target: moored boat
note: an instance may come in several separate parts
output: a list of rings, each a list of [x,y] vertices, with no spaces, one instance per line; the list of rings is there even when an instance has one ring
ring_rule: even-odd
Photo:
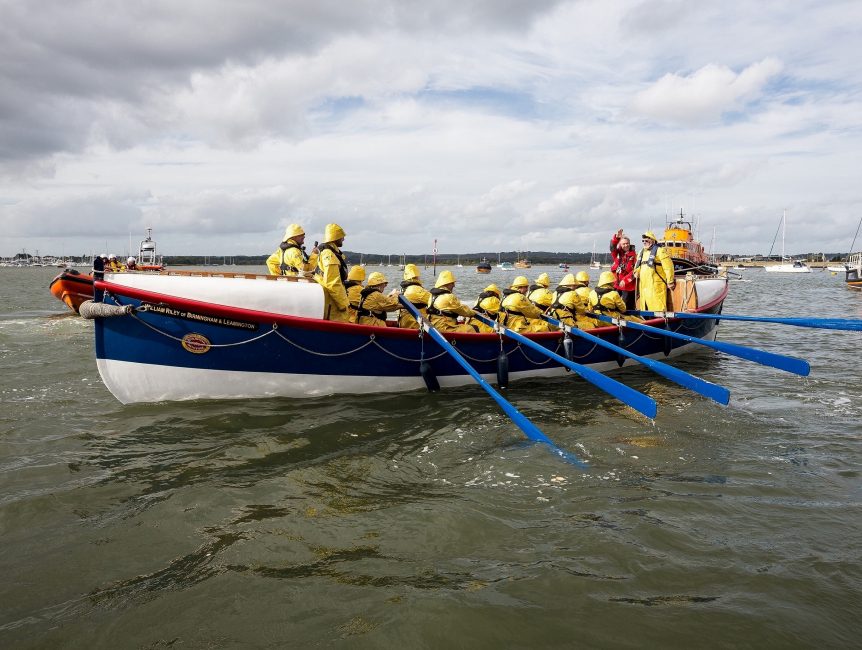
[[[487,274],[491,272],[492,267],[489,261],[485,258],[483,258],[476,268],[477,273],[483,274]]]
[[[856,289],[862,289],[862,252],[857,252],[849,256],[845,269],[845,282],[848,287]]]
[[[107,388],[123,403],[216,398],[310,397],[330,394],[392,392],[422,389],[426,384],[420,369],[427,363],[442,387],[470,384],[474,379],[429,335],[418,336],[418,330],[355,325],[321,320],[324,301],[321,285],[303,278],[233,274],[167,272],[160,274],[107,273],[96,283],[98,308],[115,312],[114,317],[97,317],[95,325],[97,367]],[[676,309],[719,314],[729,287],[725,278],[696,276],[679,277],[675,294]],[[451,333],[444,335],[488,382],[496,378],[502,339],[496,334]],[[563,346],[564,332],[532,333],[529,338],[551,351],[571,350],[572,360],[603,372],[619,367],[621,359],[614,353],[578,337]],[[564,376],[567,370],[557,362],[507,339],[508,370],[511,380],[540,376]],[[625,347],[633,353],[654,358],[682,354],[694,346],[690,342],[629,332],[625,334]],[[710,319],[694,322],[672,318],[655,320],[655,324],[699,338],[714,340],[718,321]],[[620,329],[612,326],[597,328],[592,333],[619,344]]]

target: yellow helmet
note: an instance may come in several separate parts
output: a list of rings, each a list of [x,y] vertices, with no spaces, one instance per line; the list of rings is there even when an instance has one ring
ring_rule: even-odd
[[[419,280],[420,276],[420,273],[417,266],[411,263],[405,265],[403,276],[403,280],[408,281],[415,280]]]
[[[306,234],[303,229],[299,224],[289,224],[286,229],[283,237],[282,241],[287,241],[293,237]]]
[[[347,276],[348,280],[361,281],[365,279],[366,275],[364,266],[359,265],[355,265],[350,268]]]
[[[500,311],[501,307],[501,302],[499,298],[495,296],[490,296],[485,298],[480,302],[478,306],[483,310],[491,314],[496,314]]]
[[[367,286],[372,286],[384,284],[388,284],[388,281],[383,273],[377,272],[375,271],[370,274],[366,283]]]
[[[512,289],[518,289],[524,287],[528,287],[529,283],[528,279],[524,276],[517,276],[513,281],[510,287]]]
[[[427,291],[420,286],[416,285],[410,285],[405,290],[403,296],[409,301],[414,304],[421,303],[423,304],[427,302]]]
[[[440,273],[435,284],[435,288],[439,288],[446,285],[455,283],[455,278],[452,272],[448,270],[444,270],[440,272]]]
[[[573,310],[577,307],[580,302],[580,298],[575,291],[567,291],[558,297],[558,302],[567,308]]]
[[[653,232],[648,230],[644,234],[643,232],[642,238],[648,238],[653,240],[654,241],[658,241],[657,238]]]
[[[328,243],[338,241],[346,236],[345,231],[337,224],[331,223],[326,225],[323,238],[323,243]]]
[[[590,275],[585,271],[579,271],[575,277],[576,281],[584,283],[588,285],[590,281]]]
[[[550,276],[546,273],[542,273],[536,278],[535,284],[543,287],[548,288],[550,284]]]
[[[613,272],[609,271],[603,271],[600,276],[597,285],[598,286],[612,285],[615,281],[616,278]]]
[[[553,301],[553,294],[549,291],[543,291],[532,301],[535,303],[544,307],[550,307]]]
[[[560,286],[574,286],[576,280],[574,275],[570,273],[565,275],[560,282]]]
[[[482,292],[488,293],[492,293],[499,297],[503,294],[501,291],[497,286],[497,285],[492,283],[485,288]]]

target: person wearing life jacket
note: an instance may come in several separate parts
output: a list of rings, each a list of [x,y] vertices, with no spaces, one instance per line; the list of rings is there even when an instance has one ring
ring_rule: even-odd
[[[638,279],[638,294],[637,305],[639,310],[666,311],[670,306],[667,298],[668,290],[672,291],[675,286],[674,271],[673,263],[665,248],[659,245],[653,231],[646,231],[642,237],[643,248],[636,263],[634,274]]]
[[[548,316],[557,320],[571,327],[576,327],[583,330],[591,329],[596,326],[596,321],[586,315],[586,305],[582,300],[575,290],[569,290],[558,295],[548,312]]]
[[[427,303],[430,298],[430,293],[424,288],[420,276],[419,268],[414,264],[410,263],[405,265],[403,275],[403,279],[400,285],[402,293],[405,293],[410,286],[419,287],[419,288],[424,296],[423,302],[427,305]],[[412,295],[418,295],[416,290],[414,290]]]
[[[610,250],[613,261],[611,271],[615,274],[616,278],[614,285],[629,310],[635,309],[636,281],[634,272],[638,257],[637,253],[631,245],[630,239],[624,234],[623,229],[619,229],[612,237],[610,244]]]
[[[553,297],[552,293],[549,289],[550,283],[550,279],[547,273],[543,273],[539,275],[534,284],[530,285],[527,296],[530,301],[543,310],[550,306],[553,301]]]
[[[365,280],[366,275],[364,266],[359,265],[353,265],[348,272],[347,280],[344,284],[347,293],[349,304],[350,322],[357,323],[357,310],[361,297],[361,292],[363,288],[362,282]]]
[[[570,273],[564,276],[552,293],[552,304],[557,301],[560,296],[569,291],[573,291],[578,285],[574,275]]]
[[[496,284],[492,283],[486,287],[478,296],[473,306],[474,309],[476,309],[483,299],[493,296],[502,299],[502,293]]]
[[[403,292],[404,298],[410,302],[420,313],[423,317],[427,317],[427,312],[428,302],[431,294],[420,285],[409,285]],[[398,327],[408,329],[419,329],[419,325],[416,319],[408,309],[402,308],[399,315]]]
[[[612,271],[606,271],[601,273],[595,289],[591,292],[588,307],[588,312],[605,315],[614,318],[624,318],[635,321],[635,316],[625,316],[626,306],[619,293],[614,287],[616,276]],[[598,327],[609,325],[603,321],[596,320],[594,325]]]
[[[462,304],[452,291],[455,284],[455,278],[451,271],[443,270],[439,275],[435,284],[435,288],[430,291],[431,296],[428,303],[427,314],[433,327],[442,332],[476,332],[468,323],[458,323],[458,317],[471,318],[475,311]]]
[[[591,280],[588,272],[584,271],[579,271],[575,276],[575,290],[577,294],[581,299],[585,307],[588,303],[591,290],[589,286]]]
[[[136,258],[131,256],[127,258],[126,265],[126,269],[129,270],[137,270],[136,259]]]
[[[108,269],[112,272],[120,272],[126,268],[117,260],[116,254],[108,254]]]
[[[271,275],[299,276],[313,272],[317,265],[318,249],[313,247],[311,254],[307,254],[304,247],[305,233],[302,227],[298,224],[289,224],[286,229],[281,243],[278,249],[267,259],[266,264]]]
[[[549,331],[548,323],[541,319],[542,310],[529,301],[526,295],[529,289],[529,280],[523,276],[517,276],[508,290],[503,290],[504,296],[501,306],[502,310],[501,323],[516,332],[540,332]]]
[[[360,293],[360,300],[357,310],[358,317],[356,322],[360,325],[368,325],[386,327],[386,312],[398,311],[401,307],[396,290],[387,295],[383,293],[388,282],[385,276],[379,272],[372,272],[368,278],[367,285]]]
[[[490,293],[478,301],[474,309],[476,313],[481,315],[492,321],[497,321],[500,313],[501,305],[500,298],[496,295]],[[472,317],[467,323],[478,333],[494,333],[494,328],[488,325],[476,317]]]
[[[346,260],[340,250],[346,235],[344,231],[338,224],[331,223],[326,225],[317,264],[321,273],[314,277],[324,289],[325,294],[324,311],[324,319],[342,322],[350,322],[349,302],[344,284],[347,280],[348,271]]]

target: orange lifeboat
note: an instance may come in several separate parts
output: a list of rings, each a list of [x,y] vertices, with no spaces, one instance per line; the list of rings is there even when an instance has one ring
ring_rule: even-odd
[[[93,298],[93,275],[81,273],[73,269],[66,268],[52,280],[49,286],[51,293],[59,300],[66,304],[73,312],[78,313],[80,305],[85,301]]]
[[[678,218],[674,221],[667,224],[664,233],[663,245],[672,258],[686,260],[695,265],[704,265],[709,263],[709,259],[701,242],[695,240],[692,230],[692,223],[684,220],[684,215],[681,210]]]

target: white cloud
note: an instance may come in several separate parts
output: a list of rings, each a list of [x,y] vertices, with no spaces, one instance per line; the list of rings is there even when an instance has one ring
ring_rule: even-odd
[[[691,124],[714,122],[728,111],[739,109],[744,101],[755,98],[769,79],[782,70],[782,63],[775,58],[767,58],[746,68],[738,74],[723,65],[708,64],[687,77],[671,73],[666,74],[647,89],[637,94],[633,102],[633,108],[638,113],[658,120]]]
[[[436,237],[442,250],[587,250],[618,227],[639,231],[683,207],[717,228],[721,246],[742,251],[767,247],[784,206],[798,216],[799,246],[836,250],[845,249],[862,207],[858,184],[862,74],[854,63],[862,52],[843,2],[820,2],[801,12],[788,5],[694,4],[673,0],[518,3],[483,1],[427,3],[380,0],[350,2],[295,0],[289,13],[266,1],[120,4],[57,2],[9,4],[0,33],[0,129],[0,254],[55,245],[61,236],[118,248],[132,231],[154,226],[159,243],[172,253],[267,253],[288,221],[302,221],[313,238],[329,220],[343,223],[350,248],[372,252],[423,252]]]

